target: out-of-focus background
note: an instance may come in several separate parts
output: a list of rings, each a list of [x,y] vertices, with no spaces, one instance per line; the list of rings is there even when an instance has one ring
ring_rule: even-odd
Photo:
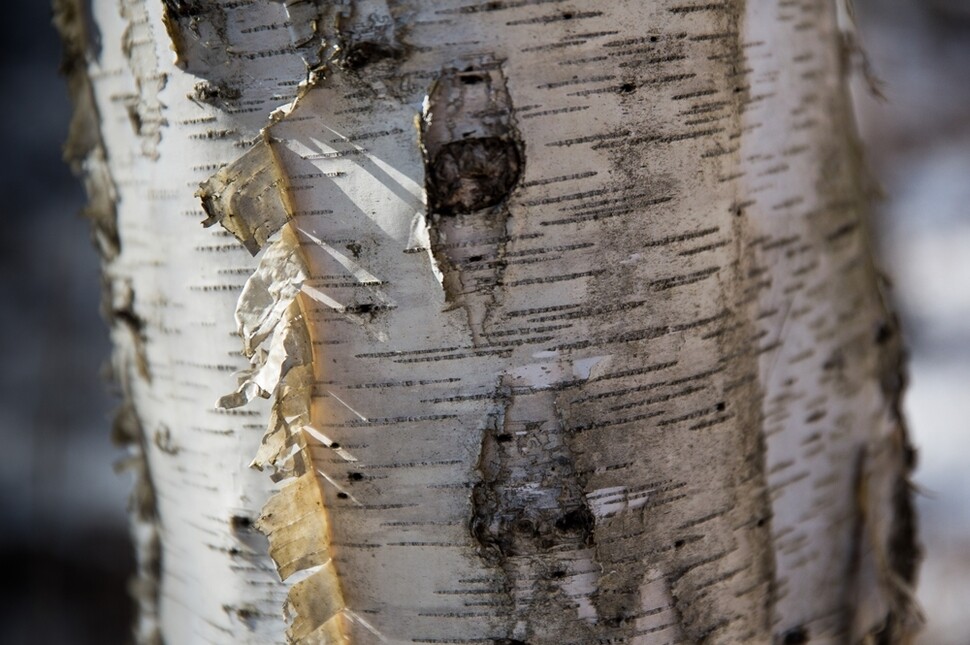
[[[4,232],[0,239],[0,349],[0,441],[6,461],[0,469],[0,572],[0,644],[105,645],[128,643],[131,607],[125,586],[133,566],[126,526],[128,476],[115,474],[113,464],[123,456],[110,443],[108,426],[114,402],[101,373],[109,351],[106,329],[99,316],[99,273],[87,223],[76,215],[84,199],[79,185],[59,159],[70,110],[64,82],[57,76],[60,48],[46,0],[25,0],[7,5],[0,26],[0,126],[4,153],[1,176]],[[970,384],[970,0],[855,0],[860,38],[886,100],[876,101],[857,72],[855,86],[859,122],[871,165],[887,196],[876,208],[881,264],[892,279],[911,354],[911,384],[905,402],[914,443],[919,447],[918,502],[926,555],[918,594],[928,620],[923,645],[970,645],[970,412],[962,406]]]
[[[85,199],[81,187],[60,159],[70,111],[65,83],[58,75],[60,40],[51,26],[48,0],[17,0],[5,4],[0,29],[0,136],[4,148],[0,163],[0,206],[4,231],[0,238],[0,442],[4,459],[0,469],[0,643],[8,645],[120,645],[129,642],[131,607],[125,587],[134,563],[126,530],[126,501],[130,478],[113,473],[113,464],[121,455],[109,440],[110,411],[115,406],[100,371],[109,351],[106,327],[99,315],[99,270],[87,223],[76,214]]]
[[[928,621],[920,642],[926,645],[970,645],[970,408],[964,407],[970,394],[970,0],[856,0],[857,24],[874,73],[881,79],[885,102],[878,101],[857,81],[854,88],[859,123],[871,168],[886,194],[877,207],[875,227],[881,252],[880,264],[894,283],[894,293],[910,351],[910,383],[905,402],[912,440],[920,451],[916,479],[920,494],[917,498],[925,554],[918,595]]]
[[[98,313],[101,278],[87,223],[76,214],[85,198],[80,186],[60,159],[70,111],[66,87],[58,72],[60,42],[50,23],[50,9],[47,0],[16,0],[5,4],[0,27],[0,133],[4,148],[0,163],[0,206],[4,231],[0,238],[0,343],[3,359],[0,363],[0,524],[0,642],[9,645],[120,645],[130,641],[131,604],[125,587],[134,563],[125,523],[129,477],[115,475],[111,466],[121,456],[109,440],[110,410],[115,407],[100,371],[109,351],[107,331]]]

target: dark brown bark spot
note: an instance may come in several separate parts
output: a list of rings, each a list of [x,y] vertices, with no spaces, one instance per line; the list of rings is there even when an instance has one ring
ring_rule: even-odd
[[[247,516],[235,515],[230,518],[230,526],[233,532],[247,532],[253,530],[253,519]]]
[[[808,630],[803,626],[798,626],[786,631],[782,636],[781,641],[783,645],[801,645],[810,641],[810,639]]]
[[[429,170],[429,198],[435,211],[443,215],[475,212],[502,203],[511,191],[520,175],[521,161],[516,145],[511,138],[487,137],[454,141],[443,146],[432,161]]]
[[[348,46],[347,50],[341,61],[345,68],[356,71],[377,62],[387,60],[396,60],[402,58],[404,54],[403,50],[385,42],[373,41],[359,41]]]

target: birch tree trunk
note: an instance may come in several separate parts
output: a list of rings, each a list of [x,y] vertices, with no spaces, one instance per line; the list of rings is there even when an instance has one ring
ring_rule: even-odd
[[[139,555],[140,642],[195,643],[853,643],[908,643],[918,621],[910,594],[918,558],[907,478],[912,459],[899,413],[901,348],[870,254],[865,222],[868,195],[845,82],[850,49],[835,2],[638,0],[288,0],[284,2],[116,0],[58,0],[56,18],[66,36],[70,84],[78,106],[67,153],[85,178],[104,266],[105,300],[125,402],[115,430],[130,442],[140,477],[133,523]]]

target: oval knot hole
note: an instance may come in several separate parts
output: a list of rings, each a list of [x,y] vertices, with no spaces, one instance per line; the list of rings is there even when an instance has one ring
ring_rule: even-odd
[[[514,141],[496,137],[478,137],[448,143],[439,150],[432,163],[429,176],[432,202],[441,214],[469,213],[496,205],[505,200],[518,179],[521,165],[519,153]]]

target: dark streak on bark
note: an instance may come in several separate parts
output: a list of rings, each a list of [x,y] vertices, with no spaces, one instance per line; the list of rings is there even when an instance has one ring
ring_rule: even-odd
[[[739,480],[753,483],[751,491],[741,495],[750,495],[752,499],[744,501],[749,505],[751,518],[756,518],[747,535],[753,555],[752,567],[763,580],[762,593],[753,595],[752,602],[760,611],[751,617],[751,629],[760,631],[759,636],[772,634],[771,622],[777,600],[778,584],[775,557],[776,548],[772,526],[772,502],[767,481],[768,453],[764,414],[764,387],[757,375],[759,369],[757,354],[749,339],[756,336],[758,326],[752,322],[757,317],[749,310],[747,315],[741,314],[734,331],[721,336],[719,342],[728,367],[734,371],[732,381],[738,385],[738,394],[746,391],[746,395],[734,401],[748,401],[736,407],[740,428],[753,429],[745,433],[739,446],[743,459]],[[723,31],[736,36],[724,42],[724,56],[725,72],[728,79],[745,79],[747,62],[744,50],[744,26],[742,20],[746,13],[747,0],[731,0],[720,5],[723,10]],[[733,278],[736,284],[735,303],[724,303],[728,309],[757,306],[746,300],[754,263],[750,253],[738,243],[735,253],[738,261],[733,266]],[[743,132],[743,115],[751,93],[749,84],[734,85],[728,95],[733,102],[731,132]],[[740,241],[754,237],[742,207],[737,206],[730,220],[734,240]],[[740,163],[735,153],[721,158],[726,176]],[[736,192],[735,203],[742,204],[743,196]]]
[[[854,505],[851,530],[851,540],[845,579],[849,581],[855,581],[860,571],[867,523],[866,493],[865,489],[867,482],[866,475],[867,449],[863,446],[858,448],[853,464],[852,489],[851,493],[854,497]],[[841,633],[848,635],[852,633],[852,623],[855,617],[854,604],[854,596],[857,591],[855,584],[847,584],[843,590],[844,598],[842,605],[848,609],[842,617]]]

